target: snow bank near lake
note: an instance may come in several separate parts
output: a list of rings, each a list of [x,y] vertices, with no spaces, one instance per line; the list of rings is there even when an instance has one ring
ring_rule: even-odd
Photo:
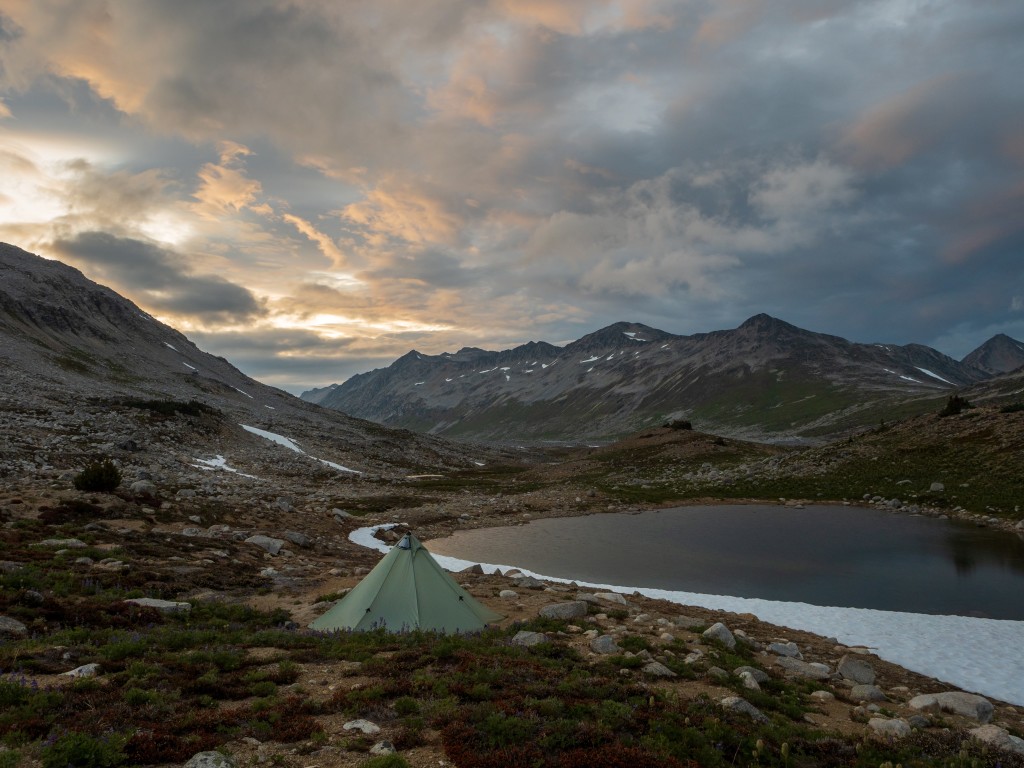
[[[784,602],[575,581],[582,587],[629,594],[636,591],[646,596],[682,604],[740,613],[750,613],[769,623],[805,630],[826,637],[834,637],[843,645],[871,647],[881,658],[922,674],[944,681],[958,688],[988,696],[1017,705],[1024,705],[1024,655],[1020,652],[1024,637],[1024,621],[1008,621],[956,616],[941,616],[856,608],[827,607],[795,602]],[[353,531],[348,538],[356,544],[388,553],[390,546],[373,537],[375,531],[395,525],[381,525]],[[552,582],[569,583],[570,579],[551,577],[511,565],[481,564],[486,572],[516,568],[524,574]],[[450,571],[460,571],[476,562],[435,554],[438,564]]]

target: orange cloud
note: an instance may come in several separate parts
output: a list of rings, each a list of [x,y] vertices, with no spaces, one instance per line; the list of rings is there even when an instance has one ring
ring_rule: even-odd
[[[317,245],[323,255],[327,257],[335,267],[341,268],[347,265],[348,259],[329,236],[319,230],[312,223],[292,214],[286,213],[281,217]]]
[[[464,220],[437,194],[423,187],[405,183],[385,183],[370,191],[364,200],[346,206],[341,212],[342,219],[360,228],[369,245],[384,246],[397,240],[412,244],[455,244]]]

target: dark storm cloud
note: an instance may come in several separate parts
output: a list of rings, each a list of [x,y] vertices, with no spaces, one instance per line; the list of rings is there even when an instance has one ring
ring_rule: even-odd
[[[58,241],[53,244],[56,251],[73,263],[88,265],[90,274],[141,299],[146,308],[162,313],[193,316],[208,320],[243,320],[264,314],[264,309],[249,290],[216,276],[192,274],[178,254],[154,244],[130,238],[121,238],[101,232],[84,232],[71,239]]]

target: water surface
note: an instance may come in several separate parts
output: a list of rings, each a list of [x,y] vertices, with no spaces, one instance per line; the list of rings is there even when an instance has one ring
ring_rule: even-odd
[[[835,606],[1024,620],[1024,542],[1017,536],[956,521],[901,515],[859,507],[822,506],[799,509],[768,505],[723,505],[539,520],[520,526],[465,531],[427,543],[431,552],[482,562],[513,564],[546,575],[592,582]]]

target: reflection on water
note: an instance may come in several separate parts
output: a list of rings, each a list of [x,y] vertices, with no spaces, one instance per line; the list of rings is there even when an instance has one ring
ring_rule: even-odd
[[[729,506],[725,505],[652,511],[633,515],[611,514],[535,521],[523,526],[465,531],[427,544],[432,552],[483,562],[514,564],[543,574],[593,582],[840,606],[1024,620],[1024,542],[1017,536],[955,521],[896,515],[878,510],[824,505],[803,510],[765,505]]]
[[[1024,575],[1024,558],[1021,554],[1024,549],[1024,540],[1013,534],[993,535],[993,531],[976,527],[968,528],[961,524],[949,529],[946,540],[951,559],[955,566],[958,574],[967,576],[981,563],[989,564],[997,568],[1012,569]]]

